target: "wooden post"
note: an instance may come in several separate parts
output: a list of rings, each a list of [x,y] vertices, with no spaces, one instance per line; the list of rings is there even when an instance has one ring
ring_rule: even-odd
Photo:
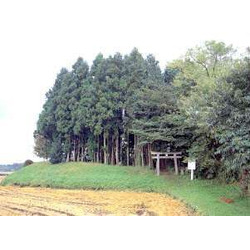
[[[152,163],[151,149],[151,145],[149,142],[148,147],[148,166],[151,168],[153,164]]]
[[[157,159],[156,168],[157,176],[161,175],[160,174],[160,161],[159,152],[157,155]]]
[[[193,168],[191,171],[191,180],[193,180],[194,172]]]
[[[175,154],[174,156],[174,164],[175,170],[175,174],[178,175],[178,169],[177,158]]]

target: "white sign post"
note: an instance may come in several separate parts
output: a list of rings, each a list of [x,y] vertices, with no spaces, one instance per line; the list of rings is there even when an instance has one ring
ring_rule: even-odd
[[[189,161],[188,164],[188,170],[191,170],[191,180],[193,180],[194,172],[194,171],[196,168],[196,162],[194,161]]]

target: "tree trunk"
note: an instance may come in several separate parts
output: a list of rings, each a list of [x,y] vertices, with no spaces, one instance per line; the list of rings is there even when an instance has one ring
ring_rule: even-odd
[[[130,160],[129,149],[130,151],[129,145],[130,147],[129,142],[130,142],[129,137],[129,132],[127,135],[127,139],[126,154],[126,165],[129,166]]]
[[[76,140],[74,138],[74,147],[73,152],[74,150],[73,156],[73,160],[75,163],[76,159]]]
[[[67,153],[66,162],[69,162],[70,160],[70,152]]]
[[[127,154],[126,154],[124,158],[124,146],[127,151],[126,144],[127,146],[126,141],[126,137],[127,133],[125,129],[125,122],[124,124],[125,112],[126,112],[124,108],[122,108],[122,130],[120,144],[120,160],[121,164],[126,164],[125,161],[127,162],[127,159],[125,158]]]
[[[137,157],[137,138],[134,134],[134,165],[133,163],[134,167],[137,163],[136,161]]]
[[[96,151],[92,150],[92,154],[91,161],[94,162],[95,162],[95,152]]]
[[[247,196],[249,192],[249,183],[250,175],[249,177],[250,173],[250,170],[248,169],[243,169],[242,172],[241,182],[240,182],[242,193],[243,196]]]
[[[79,137],[78,144],[78,150],[77,161],[80,162],[80,154],[81,146],[80,139]]]
[[[116,152],[115,150],[116,158],[116,165],[119,165],[120,160],[119,157],[119,131],[117,132],[116,141]]]
[[[141,151],[139,146],[138,145],[139,139],[136,135],[135,138],[134,142],[135,140],[134,147],[134,154],[135,166],[141,166]]]
[[[83,144],[82,148],[81,157],[82,163],[84,161],[85,155],[85,146]]]
[[[103,138],[104,136],[103,142],[104,140],[103,144],[104,158],[104,164],[107,164],[108,163],[107,156],[107,141],[106,134],[104,131]]]
[[[138,146],[140,138],[139,140],[139,137],[137,137],[137,164],[138,166],[142,166],[141,152],[141,148],[142,147]]]
[[[141,151],[141,164],[144,168],[145,165],[144,156],[144,146],[142,146]]]
[[[114,153],[115,149],[114,151],[115,145],[114,140],[115,142],[114,137],[112,134],[111,139],[111,164],[114,165],[115,165],[115,151]]]
[[[121,135],[120,138],[120,152],[119,150],[120,156],[119,155],[121,164],[123,164],[124,157],[123,156],[123,151],[124,143],[125,139],[124,141],[124,135]]]
[[[107,150],[107,164],[110,164],[111,162],[111,150],[110,146],[112,146],[110,142],[110,136],[108,132],[107,137],[107,146],[106,144]]]
[[[99,164],[99,136],[97,136],[96,139],[97,146],[96,159]]]

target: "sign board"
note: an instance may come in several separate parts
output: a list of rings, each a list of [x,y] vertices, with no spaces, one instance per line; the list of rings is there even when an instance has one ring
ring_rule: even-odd
[[[196,162],[194,161],[190,162],[188,162],[188,170],[195,170],[196,168]]]

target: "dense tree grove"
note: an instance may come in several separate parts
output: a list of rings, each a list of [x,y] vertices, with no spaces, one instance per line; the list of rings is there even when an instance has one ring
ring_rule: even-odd
[[[161,151],[182,151],[184,156],[195,158],[198,164],[198,175],[207,178],[218,176],[228,180],[242,180],[243,189],[247,191],[247,182],[249,178],[250,146],[250,62],[248,54],[245,58],[235,58],[233,46],[226,46],[223,42],[208,41],[201,46],[188,50],[185,56],[168,64],[163,73],[153,55],[148,55],[145,59],[136,48],[128,55],[124,56],[118,53],[107,58],[99,53],[90,67],[82,58],[78,59],[70,71],[64,68],[58,74],[53,88],[48,91],[45,103],[37,124],[37,129],[34,133],[36,154],[41,157],[50,159],[52,163],[67,161],[93,161],[111,164],[149,166],[153,167],[150,151],[154,150]]]

